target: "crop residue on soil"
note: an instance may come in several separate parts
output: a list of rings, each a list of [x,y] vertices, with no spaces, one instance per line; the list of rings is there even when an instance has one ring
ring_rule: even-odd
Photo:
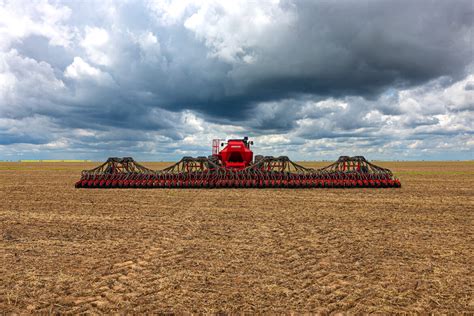
[[[302,189],[136,190],[78,190],[73,187],[83,169],[94,167],[92,163],[0,163],[0,312],[135,312],[319,312],[349,311],[353,312],[474,312],[473,278],[474,246],[474,162],[395,162],[377,164],[391,169],[402,181],[402,189]],[[148,167],[159,170],[166,164],[144,163]],[[307,163],[308,166],[322,166],[326,164]]]

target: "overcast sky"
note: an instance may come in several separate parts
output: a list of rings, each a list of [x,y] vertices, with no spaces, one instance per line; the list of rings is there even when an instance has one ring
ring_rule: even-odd
[[[239,1],[0,1],[0,159],[104,159],[109,156],[133,156],[139,160],[175,160],[184,155],[210,155],[212,139],[248,136],[255,140],[255,151],[267,155],[287,155],[296,160],[336,159],[340,155],[363,155],[370,159],[474,159],[474,1],[427,1],[399,0],[315,1],[269,0]]]

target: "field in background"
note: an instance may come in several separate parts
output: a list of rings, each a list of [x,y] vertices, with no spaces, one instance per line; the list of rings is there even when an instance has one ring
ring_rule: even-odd
[[[392,162],[379,165],[390,168],[402,181],[402,189],[294,189],[136,190],[78,190],[73,187],[82,169],[95,167],[97,163],[38,163],[0,163],[0,312],[80,312],[88,310],[105,313],[116,311],[141,312],[223,311],[302,312],[308,311],[393,312],[413,311],[446,312],[474,312],[473,284],[474,240],[474,162]],[[154,170],[166,167],[169,163],[143,163]],[[321,167],[329,163],[303,163],[308,166]]]
[[[21,160],[18,162],[25,163],[64,163],[78,163],[78,162],[82,163],[87,162],[91,162],[91,160],[53,160],[49,159],[51,160]]]

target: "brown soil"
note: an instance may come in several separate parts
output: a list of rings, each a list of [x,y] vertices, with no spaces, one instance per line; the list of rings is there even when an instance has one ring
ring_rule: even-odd
[[[474,312],[474,232],[474,162],[401,162],[379,164],[393,170],[402,182],[402,189],[291,189],[149,190],[143,189],[109,190],[75,189],[73,185],[82,170],[96,164],[64,163],[0,163],[0,312],[157,312],[324,312],[401,312],[410,311],[444,313]],[[156,170],[165,165],[156,163],[144,163]]]

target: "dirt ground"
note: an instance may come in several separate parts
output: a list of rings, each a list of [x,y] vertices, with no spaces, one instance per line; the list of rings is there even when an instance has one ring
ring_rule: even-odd
[[[284,312],[397,312],[474,313],[474,162],[393,162],[379,164],[392,170],[402,181],[402,189],[216,189],[212,190],[142,189],[74,189],[74,182],[79,179],[80,170],[98,165],[86,163],[0,163],[0,312],[97,312]],[[165,164],[143,163],[158,170]],[[321,167],[326,163],[308,164]]]

